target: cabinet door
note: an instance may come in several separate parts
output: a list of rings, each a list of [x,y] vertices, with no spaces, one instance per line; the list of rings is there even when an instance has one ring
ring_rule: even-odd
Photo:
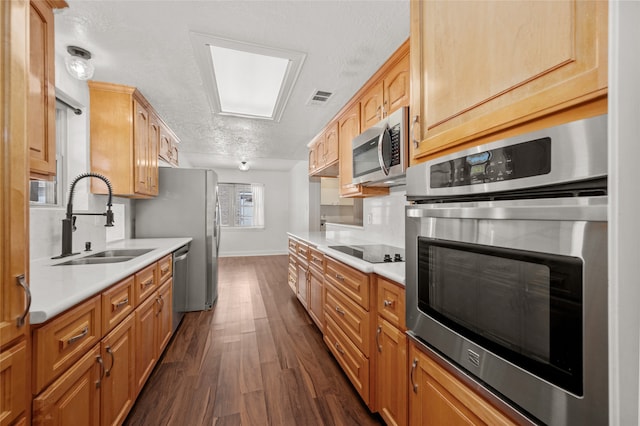
[[[101,392],[102,405],[101,410],[102,425],[119,425],[123,423],[135,400],[136,394],[135,367],[135,315],[128,315],[114,330],[104,337],[101,343],[101,351],[105,366],[105,376],[102,383]]]
[[[134,189],[136,193],[145,194],[149,194],[150,179],[148,163],[149,153],[149,145],[148,147],[150,125],[149,124],[149,113],[144,106],[134,99],[133,101],[134,109],[134,120],[133,118],[134,134]]]
[[[339,155],[338,132],[338,123],[336,120],[328,129],[325,134],[324,143],[324,159],[325,165],[328,165],[338,161]]]
[[[376,377],[377,407],[386,424],[402,426],[407,424],[408,409],[407,396],[407,338],[404,333],[379,316],[376,333],[376,354],[377,358]]]
[[[352,184],[353,178],[353,170],[352,141],[356,136],[360,134],[360,104],[356,102],[339,120],[339,171],[340,195],[345,196],[359,192],[359,185]]]
[[[31,396],[30,385],[29,345],[30,333],[27,296],[28,292],[29,255],[28,192],[29,165],[27,125],[28,109],[29,18],[30,10],[28,1],[18,2],[0,2],[0,30],[3,42],[0,52],[0,96],[4,111],[0,115],[0,126],[3,136],[3,147],[0,152],[0,201],[2,220],[0,225],[0,320],[0,390],[1,395],[0,424],[5,425],[15,421],[29,424]]]
[[[297,296],[303,306],[307,309],[308,294],[309,286],[309,280],[307,267],[300,264],[298,264],[297,294]]]
[[[309,290],[308,311],[311,317],[322,332],[324,326],[324,296],[323,298],[324,291],[323,274],[317,271],[313,268],[309,268]]]
[[[147,173],[149,180],[148,187],[147,185],[148,194],[154,196],[158,194],[158,163],[161,132],[161,124],[155,113],[149,113],[149,130],[147,152]]]
[[[100,345],[96,344],[95,346],[53,383],[33,401],[33,425],[77,425],[96,426],[100,425],[100,391],[104,370],[102,366],[103,362],[100,353]]]
[[[169,342],[172,335],[172,278],[169,278],[160,288],[157,293],[156,302],[157,339],[158,338],[156,346],[158,350],[158,358]]]
[[[5,425],[10,424],[21,415],[26,415],[29,406],[27,396],[28,389],[27,388],[28,368],[27,359],[27,343],[25,338],[14,345],[3,350],[0,354],[0,385],[3,393],[2,398],[2,405],[0,411],[0,424]]]
[[[376,124],[384,117],[384,89],[383,80],[377,83],[366,92],[360,100],[360,114],[361,122],[360,121],[361,132]]]
[[[385,116],[392,113],[402,107],[409,105],[410,97],[410,84],[409,61],[409,55],[406,55],[395,65],[389,70],[384,79],[384,108]]]
[[[514,425],[511,421],[499,411],[440,366],[412,342],[409,344],[411,368],[409,373],[410,383],[409,399],[410,425]]]
[[[136,326],[135,324],[136,357],[135,366],[136,392],[139,393],[150,374],[157,360],[157,333],[155,309],[156,301],[156,297],[148,297],[135,311],[135,316]]]
[[[607,2],[574,0],[555,2],[515,2],[493,1],[471,2],[411,2],[411,42],[412,116],[417,146],[412,146],[413,160],[504,130],[553,113],[565,114],[573,107],[607,95]],[[600,113],[606,113],[606,106]]]
[[[316,143],[312,145],[309,149],[308,158],[308,172],[310,175],[314,173],[317,167],[317,141]]]
[[[30,50],[28,111],[29,117],[28,134],[30,154],[30,167],[33,178],[46,178],[55,175],[56,169],[55,108],[55,81],[54,70],[55,66],[54,33],[54,19],[51,6],[41,0],[30,0],[29,36]]]

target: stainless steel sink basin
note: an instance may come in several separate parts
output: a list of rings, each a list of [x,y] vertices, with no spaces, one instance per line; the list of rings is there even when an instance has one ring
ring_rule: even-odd
[[[85,258],[107,258],[120,257],[124,256],[133,258],[147,253],[154,249],[111,249],[113,250],[108,250],[96,253],[85,257]]]
[[[128,261],[134,258],[136,256],[112,256],[110,257],[88,257],[71,260],[61,263],[54,265],[57,266],[81,265],[96,264],[103,264],[124,262]]]

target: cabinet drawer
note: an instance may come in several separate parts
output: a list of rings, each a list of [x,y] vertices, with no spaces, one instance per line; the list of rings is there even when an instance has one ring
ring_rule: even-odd
[[[369,404],[369,379],[370,375],[369,366],[369,361],[340,329],[331,318],[326,318],[326,323],[324,333],[324,340],[347,376],[350,380],[366,404]]]
[[[369,277],[368,275],[341,263],[327,256],[325,263],[326,265],[326,279],[332,283],[337,288],[343,292],[366,310],[368,311],[370,302]]]
[[[370,314],[361,307],[330,284],[325,281],[326,292],[325,299],[325,315],[332,318],[337,326],[342,330],[359,350],[363,352],[365,356],[369,356],[370,348],[370,334],[371,330],[370,323]]]
[[[405,309],[405,288],[397,284],[377,275],[377,306],[379,314],[396,327],[403,331],[406,330]]]
[[[309,246],[306,244],[298,241],[297,246],[297,252],[299,263],[301,263],[306,269],[308,266],[309,250]]]
[[[297,268],[291,264],[289,264],[288,271],[288,283],[294,294],[297,294]]]
[[[158,264],[158,269],[159,283],[161,284],[165,282],[169,278],[172,276],[172,272],[173,259],[171,253],[157,262]]]
[[[291,238],[289,238],[288,243],[288,249],[290,254],[297,255],[297,241]]]
[[[102,313],[102,331],[104,335],[112,329],[130,313],[133,311],[135,299],[134,294],[134,286],[135,278],[131,276],[103,292],[101,297]]]
[[[309,247],[309,265],[314,268],[320,273],[324,274],[324,254],[318,250],[314,247]]]
[[[34,356],[33,360],[34,382],[33,393],[37,394],[49,383],[65,371],[94,345],[101,339],[101,296],[98,295],[56,318],[33,332]]]
[[[158,285],[157,272],[158,274],[157,261],[135,274],[135,288],[136,306],[140,304],[145,299],[157,289]]]

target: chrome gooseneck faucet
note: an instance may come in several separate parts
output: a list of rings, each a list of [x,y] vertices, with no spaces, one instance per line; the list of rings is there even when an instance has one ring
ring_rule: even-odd
[[[90,172],[79,175],[75,178],[71,184],[68,198],[68,202],[66,210],[66,217],[62,221],[62,253],[58,256],[54,257],[54,259],[70,256],[79,253],[73,253],[72,246],[72,232],[76,230],[75,222],[77,215],[95,215],[106,216],[106,227],[110,227],[114,226],[114,216],[111,209],[112,205],[112,187],[110,181],[102,175]],[[106,184],[108,188],[108,194],[107,211],[102,213],[73,213],[73,198],[75,186],[79,180],[88,177],[94,177],[103,180]]]

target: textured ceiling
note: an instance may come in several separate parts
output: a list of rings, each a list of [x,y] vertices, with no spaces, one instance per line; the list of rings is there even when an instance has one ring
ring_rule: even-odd
[[[409,0],[383,1],[227,1],[207,0],[195,1],[67,0],[69,7],[56,14],[56,50],[64,52],[67,45],[76,45],[91,51],[96,70],[93,79],[138,87],[181,140],[180,155],[195,167],[234,167],[245,158],[254,169],[287,170],[296,162],[307,158],[307,144],[385,61],[409,36]],[[307,55],[280,122],[213,115],[210,107],[190,38],[190,31],[278,48],[299,51]],[[306,105],[315,89],[334,92],[333,97],[324,106]]]

